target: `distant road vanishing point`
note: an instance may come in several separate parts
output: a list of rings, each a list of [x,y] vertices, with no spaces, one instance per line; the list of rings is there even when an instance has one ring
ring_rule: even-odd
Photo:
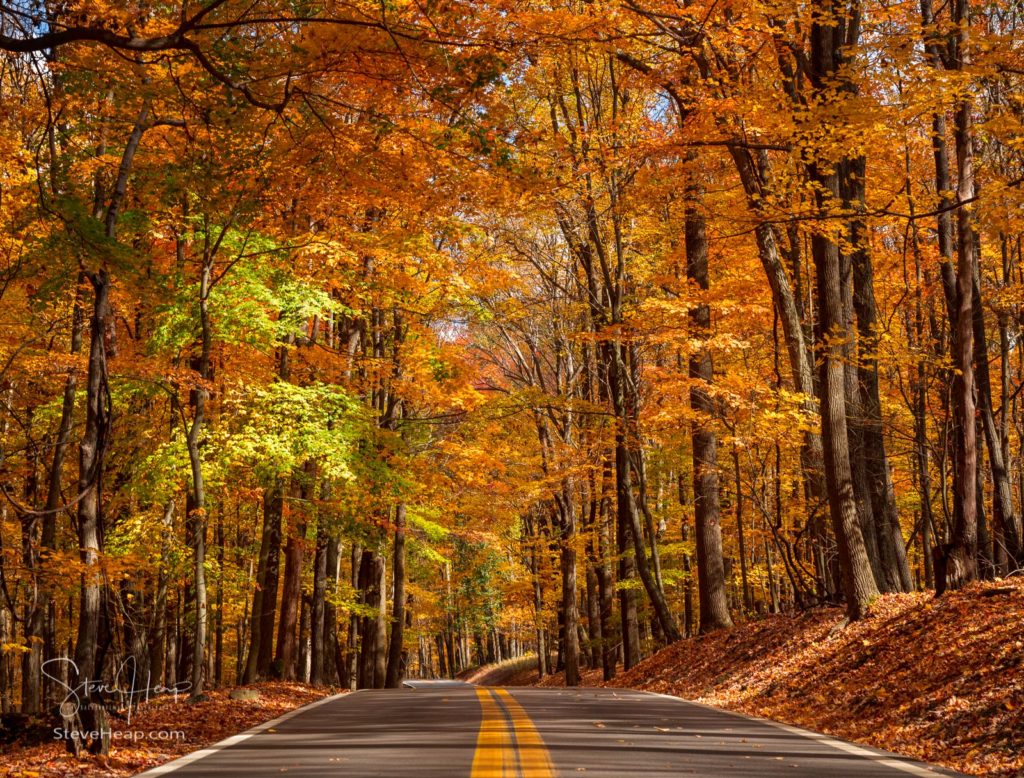
[[[419,778],[517,778],[659,776],[705,776],[709,778],[822,778],[895,778],[899,776],[951,776],[957,773],[784,725],[754,719],[667,696],[627,690],[595,689],[488,688],[452,681],[409,681],[402,690],[365,690],[324,699],[220,743],[141,774],[149,778],[165,774],[181,778],[203,776],[321,776]]]

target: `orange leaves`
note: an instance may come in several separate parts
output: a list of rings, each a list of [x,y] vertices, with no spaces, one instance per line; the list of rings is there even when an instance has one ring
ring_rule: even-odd
[[[205,700],[193,703],[184,696],[165,695],[144,703],[132,712],[130,724],[116,720],[112,727],[134,737],[113,738],[113,747],[109,757],[86,757],[80,760],[66,754],[63,741],[52,740],[36,745],[21,744],[9,749],[5,745],[4,776],[113,776],[124,778],[192,752],[329,694],[331,690],[314,688],[297,683],[271,682],[241,688],[257,690],[258,698],[251,700],[230,699],[231,688],[207,691]]]

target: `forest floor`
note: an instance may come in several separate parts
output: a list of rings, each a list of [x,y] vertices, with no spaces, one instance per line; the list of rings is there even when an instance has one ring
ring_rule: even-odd
[[[207,691],[203,701],[191,702],[185,696],[173,697],[169,695],[152,700],[134,711],[130,721],[114,719],[111,728],[116,732],[142,734],[142,739],[114,739],[109,757],[90,756],[79,759],[66,752],[63,740],[53,739],[52,728],[47,727],[47,739],[30,744],[8,743],[1,747],[0,775],[15,778],[41,778],[52,776],[129,776],[200,749],[335,692],[298,683],[266,682],[244,687],[231,687]],[[257,700],[232,700],[229,693],[238,688],[253,689],[260,693]]]
[[[970,774],[1007,778],[1024,775],[1024,578],[975,585],[939,598],[929,594],[885,595],[873,603],[871,619],[833,631],[844,615],[840,609],[817,609],[802,614],[772,616],[739,624],[737,628],[679,642],[661,651],[607,683],[602,683],[600,670],[584,672],[584,685],[622,687],[660,692],[829,734]],[[503,685],[537,685],[535,670],[528,669],[500,680]],[[560,673],[543,679],[541,686],[565,685]]]

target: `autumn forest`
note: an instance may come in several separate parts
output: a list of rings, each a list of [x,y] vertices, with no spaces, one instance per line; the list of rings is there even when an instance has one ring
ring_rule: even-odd
[[[63,689],[131,667],[142,686],[200,697],[211,689],[270,678],[352,689],[396,687],[407,677],[448,677],[477,666],[530,655],[540,676],[560,671],[571,686],[589,669],[609,680],[661,647],[777,613],[839,605],[851,625],[870,618],[881,594],[934,590],[941,598],[977,580],[1010,577],[1024,568],[1024,8],[1009,0],[174,0],[11,0],[0,5],[0,708],[39,715],[64,697]],[[103,729],[103,706],[75,711],[85,727]]]

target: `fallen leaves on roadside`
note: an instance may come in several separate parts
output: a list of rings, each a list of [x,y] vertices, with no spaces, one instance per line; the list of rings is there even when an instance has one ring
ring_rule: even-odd
[[[844,613],[838,609],[817,609],[802,614],[773,616],[672,645],[604,685],[599,670],[583,673],[583,684],[643,689],[673,695],[830,734],[971,774],[1005,778],[1024,775],[1024,579],[1010,579],[994,583],[979,583],[936,599],[931,593],[886,595],[873,602],[871,619],[831,632]],[[540,686],[564,685],[562,674],[545,678]],[[515,676],[511,683],[532,683],[528,673]]]
[[[16,744],[4,752],[0,775],[11,778],[48,778],[52,776],[108,776],[122,778],[177,758],[277,717],[288,711],[319,699],[332,692],[298,683],[269,682],[251,685],[259,692],[259,700],[232,700],[228,696],[232,688],[207,691],[203,701],[190,702],[187,697],[164,696],[150,701],[133,713],[130,723],[119,718],[112,721],[113,729],[145,733],[143,740],[114,740],[109,757],[85,757],[80,760],[65,752],[63,740],[19,748]],[[180,732],[184,733],[180,739],[160,739],[149,734]]]

